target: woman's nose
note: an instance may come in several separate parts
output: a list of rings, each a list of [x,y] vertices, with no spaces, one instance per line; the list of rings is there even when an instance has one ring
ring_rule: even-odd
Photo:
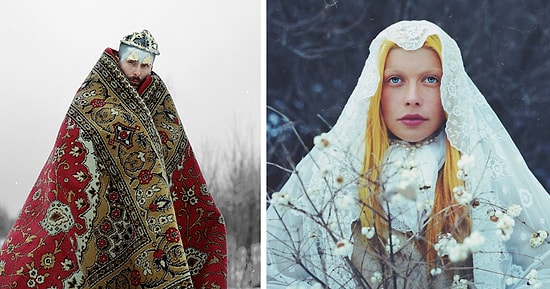
[[[405,103],[407,106],[412,105],[418,106],[422,105],[422,99],[421,99],[419,86],[415,84],[409,84],[406,91],[407,94],[405,98]]]

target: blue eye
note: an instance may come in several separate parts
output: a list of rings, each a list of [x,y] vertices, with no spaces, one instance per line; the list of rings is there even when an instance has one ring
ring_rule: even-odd
[[[429,83],[435,83],[439,82],[439,79],[437,77],[431,76],[427,76],[429,77],[426,77],[425,81]]]
[[[397,84],[401,82],[401,78],[396,76],[391,76],[393,77],[388,78],[388,83],[393,84]]]

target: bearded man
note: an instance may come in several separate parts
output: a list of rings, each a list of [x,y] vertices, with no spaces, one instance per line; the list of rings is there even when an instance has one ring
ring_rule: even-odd
[[[152,71],[155,57],[159,55],[157,43],[147,30],[126,35],[121,41],[119,51],[109,48],[105,50],[76,94],[62,124],[54,147],[0,251],[0,288],[227,288],[227,263],[225,222],[208,189],[169,92],[160,77]]]

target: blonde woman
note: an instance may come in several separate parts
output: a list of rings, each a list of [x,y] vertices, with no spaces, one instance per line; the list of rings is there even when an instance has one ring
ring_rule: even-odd
[[[272,288],[291,286],[341,288],[542,288],[550,283],[550,264],[548,238],[549,227],[543,208],[550,203],[550,197],[527,167],[515,145],[491,108],[465,72],[459,48],[452,38],[434,24],[426,21],[402,21],[388,27],[375,38],[370,47],[370,53],[356,87],[337,122],[330,131],[317,137],[315,148],[299,163],[292,176],[281,190],[273,195],[267,214],[268,286]]]

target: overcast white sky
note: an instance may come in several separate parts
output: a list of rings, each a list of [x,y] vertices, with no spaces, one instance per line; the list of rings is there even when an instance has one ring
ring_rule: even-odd
[[[14,217],[20,209],[51,150],[61,122],[76,91],[106,47],[117,48],[121,36],[147,28],[158,42],[161,54],[156,60],[154,69],[165,81],[174,98],[188,135],[200,161],[215,147],[223,145],[224,136],[236,126],[242,126],[251,131],[244,136],[254,136],[259,144],[260,110],[260,0],[204,0],[198,1],[180,0],[160,1],[56,0],[50,1],[20,0],[0,2],[0,54],[2,66],[0,70],[0,204]]]

